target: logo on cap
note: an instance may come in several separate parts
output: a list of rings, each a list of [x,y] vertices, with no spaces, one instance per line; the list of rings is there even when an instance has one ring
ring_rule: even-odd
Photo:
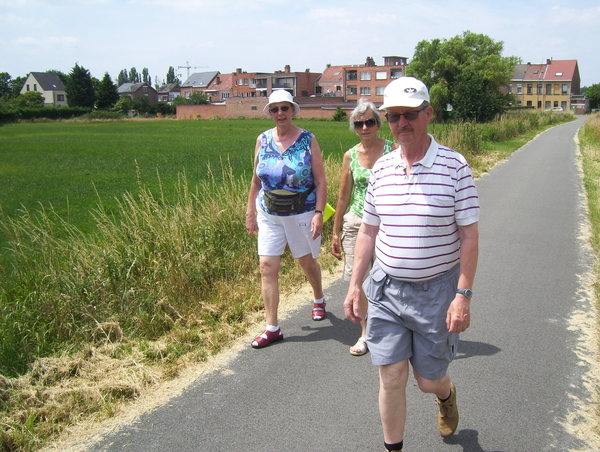
[[[405,92],[411,94],[415,93],[417,90],[416,88],[410,87],[409,88],[405,88],[404,91]]]

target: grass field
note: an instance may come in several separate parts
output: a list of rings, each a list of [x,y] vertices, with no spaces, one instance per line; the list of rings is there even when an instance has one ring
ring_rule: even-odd
[[[0,126],[0,203],[2,210],[0,233],[6,234],[2,245],[6,264],[0,272],[0,450],[34,450],[56,437],[70,424],[113,416],[123,404],[138,397],[146,389],[174,377],[189,364],[200,362],[222,350],[263,319],[255,240],[247,235],[243,223],[255,137],[273,124],[270,120],[194,121],[152,120],[148,121],[25,123]],[[434,126],[437,140],[463,152],[478,176],[547,127],[573,119],[571,115],[543,114],[507,117],[495,124]],[[345,122],[296,121],[315,134],[325,155],[330,204],[335,204],[342,154],[358,141]],[[306,280],[288,254],[282,264],[281,281],[283,295],[297,290]],[[325,273],[335,266],[328,252],[331,221],[324,230],[324,247],[319,261]],[[28,215],[21,207],[34,214],[41,206],[60,215]]]
[[[101,201],[108,212],[118,213],[115,198],[126,192],[135,193],[140,183],[153,192],[158,192],[160,183],[167,199],[174,199],[178,175],[185,173],[192,187],[207,179],[209,166],[218,183],[221,177],[221,161],[229,162],[235,177],[248,177],[251,170],[255,140],[259,133],[273,125],[271,120],[200,121],[147,120],[141,121],[89,122],[54,122],[10,124],[0,127],[0,203],[3,213],[10,217],[16,216],[23,207],[32,212],[40,208],[40,203],[47,208],[51,205],[59,216],[87,232],[96,226],[89,212]],[[325,156],[339,157],[356,141],[346,122],[298,122],[316,135]]]

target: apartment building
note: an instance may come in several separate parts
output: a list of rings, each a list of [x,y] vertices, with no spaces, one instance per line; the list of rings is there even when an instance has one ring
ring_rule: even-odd
[[[328,65],[317,82],[316,94],[327,97],[340,97],[346,102],[354,102],[362,97],[377,104],[383,102],[383,92],[385,88],[392,80],[404,76],[407,64],[407,58],[398,56],[383,56],[384,61],[383,65],[378,66],[372,57],[367,57],[365,64],[333,66]]]
[[[580,104],[580,78],[577,60],[554,60],[548,59],[545,64],[520,64],[515,66],[512,79],[508,87],[508,93],[513,95],[518,106],[528,106],[543,110],[559,109],[568,110],[577,109]]]
[[[218,73],[212,80],[207,87],[202,89],[208,97],[210,102],[222,102],[231,97],[268,97],[274,90],[281,89],[287,90],[295,97],[308,97],[315,94],[315,84],[321,73],[313,73],[308,69],[302,72],[292,72],[290,66],[286,65],[284,70],[272,73],[256,72],[250,73],[237,68],[235,72],[228,74]],[[200,77],[201,73],[191,75]]]

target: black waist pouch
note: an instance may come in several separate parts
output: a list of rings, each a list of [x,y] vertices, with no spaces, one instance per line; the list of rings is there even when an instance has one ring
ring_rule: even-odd
[[[277,213],[296,213],[302,210],[307,199],[314,189],[314,184],[310,189],[303,192],[296,192],[284,189],[273,190],[269,191],[264,191],[264,198],[265,204],[269,211]]]

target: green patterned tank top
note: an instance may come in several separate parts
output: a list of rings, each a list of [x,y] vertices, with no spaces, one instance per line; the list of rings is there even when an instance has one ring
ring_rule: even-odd
[[[371,173],[371,169],[364,168],[359,162],[357,152],[358,144],[350,149],[350,165],[353,181],[353,188],[351,201],[348,210],[350,210],[362,217],[363,213],[363,208],[366,190]],[[384,155],[392,151],[393,142],[386,139],[384,146],[383,155]]]

